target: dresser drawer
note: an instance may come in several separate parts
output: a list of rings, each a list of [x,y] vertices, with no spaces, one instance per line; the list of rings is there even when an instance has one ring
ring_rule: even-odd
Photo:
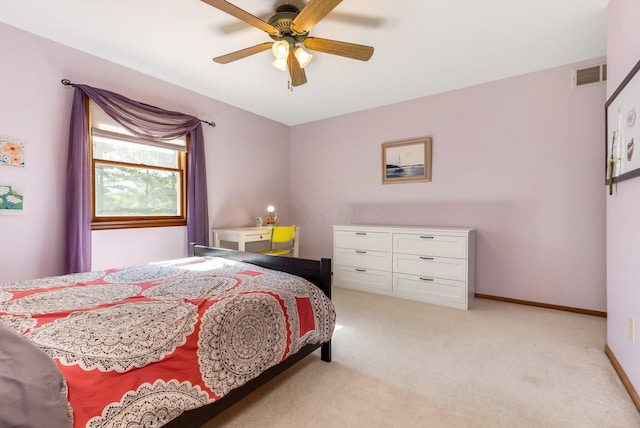
[[[378,232],[338,230],[334,232],[334,246],[340,248],[346,248],[377,251],[390,252],[392,247],[391,242],[391,233]]]
[[[397,253],[420,254],[419,255],[459,258],[467,258],[467,241],[465,237],[457,236],[422,234],[413,234],[393,233],[393,251]]]
[[[466,281],[467,271],[467,261],[463,259],[425,256],[402,254],[393,254],[393,272],[436,278],[440,278],[461,281]]]
[[[418,276],[402,274],[393,274],[393,292],[399,296],[414,299],[441,304],[444,303],[450,303],[454,305],[467,305],[467,292],[465,283],[461,281],[454,281],[441,279],[423,278]]]
[[[372,269],[367,269],[350,267],[334,265],[333,272],[333,285],[341,287],[353,288],[363,290],[369,290],[386,291],[391,292],[392,286],[391,273],[388,271],[383,271]]]
[[[365,250],[341,248],[335,248],[333,255],[333,265],[339,265],[353,267],[374,269],[381,270],[391,270],[391,264],[392,260],[391,253],[385,252]]]

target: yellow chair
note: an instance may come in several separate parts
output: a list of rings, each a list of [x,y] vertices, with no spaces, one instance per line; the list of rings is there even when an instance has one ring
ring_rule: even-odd
[[[290,226],[273,226],[272,229],[270,243],[270,250],[261,251],[261,253],[270,255],[279,256],[291,253],[294,251],[294,245],[295,231],[296,227],[294,225]],[[282,248],[277,248],[278,246],[273,244],[291,244]]]

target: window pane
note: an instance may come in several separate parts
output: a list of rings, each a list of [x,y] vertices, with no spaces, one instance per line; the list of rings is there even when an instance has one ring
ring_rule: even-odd
[[[177,172],[152,169],[109,165],[96,163],[95,170],[95,203],[96,217],[133,216],[181,216],[180,191],[180,174]]]
[[[173,150],[129,142],[120,141],[112,139],[93,135],[93,158],[98,159],[116,161],[136,164],[140,164],[173,168],[178,168],[178,160],[179,152]]]

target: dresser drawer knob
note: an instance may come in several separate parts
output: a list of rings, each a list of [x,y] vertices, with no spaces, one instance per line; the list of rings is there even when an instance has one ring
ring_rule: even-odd
[[[354,234],[361,236],[365,236],[368,234],[365,232],[357,232]]]
[[[425,257],[421,256],[420,259],[423,260],[434,260],[434,258],[432,257]]]
[[[360,250],[356,250],[355,252],[359,254],[365,254],[368,252]]]
[[[433,239],[436,237],[432,236],[421,235],[420,238],[423,239]]]
[[[366,269],[364,269],[356,268],[355,271],[360,272],[366,272]]]
[[[420,277],[420,280],[427,281],[431,282],[435,280],[432,278],[428,278]]]

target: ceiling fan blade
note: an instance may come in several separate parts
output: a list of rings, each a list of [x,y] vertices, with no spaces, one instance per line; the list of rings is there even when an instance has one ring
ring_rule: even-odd
[[[297,60],[294,55],[293,50],[290,50],[289,55],[287,60],[287,64],[289,72],[291,79],[292,86],[296,87],[307,83],[306,73],[300,66]]]
[[[373,47],[328,39],[312,37],[308,37],[303,43],[305,47],[315,51],[337,55],[363,61],[368,61],[372,56],[374,51]]]
[[[245,22],[270,34],[277,34],[278,30],[270,24],[236,6],[224,0],[201,0],[204,2]]]
[[[294,30],[300,33],[306,33],[318,22],[336,7],[343,0],[310,0],[304,8],[300,12],[293,21],[292,25]]]
[[[271,49],[273,42],[266,42],[247,48],[243,49],[227,54],[214,58],[213,57],[213,61],[222,64],[226,64],[246,57],[263,51]]]

